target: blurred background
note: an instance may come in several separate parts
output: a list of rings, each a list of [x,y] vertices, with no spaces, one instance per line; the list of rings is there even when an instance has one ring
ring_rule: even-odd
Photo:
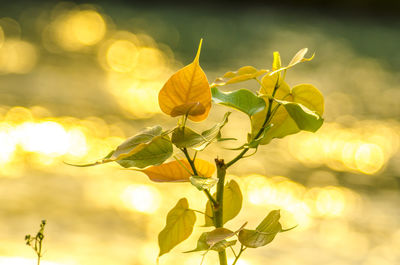
[[[277,4],[259,1],[210,3],[192,7],[156,3],[137,5],[130,1],[102,2],[88,4],[84,2],[11,2],[0,9],[0,264],[35,264],[34,252],[25,245],[24,235],[36,233],[43,218],[47,220],[43,265],[75,265],[97,264],[134,265],[155,264],[158,252],[157,235],[164,225],[166,215],[180,197],[187,196],[193,209],[204,210],[205,200],[198,200],[198,191],[189,184],[159,184],[150,182],[144,174],[123,170],[115,163],[89,168],[75,168],[62,163],[88,163],[103,157],[124,140],[144,127],[159,124],[170,129],[177,123],[160,112],[157,100],[158,91],[173,72],[192,61],[200,38],[205,38],[200,62],[210,81],[230,70],[246,65],[270,69],[273,51],[279,50],[285,65],[299,49],[307,47],[317,55],[313,61],[299,65],[288,72],[287,81],[291,86],[301,83],[313,83],[325,96],[325,124],[316,134],[302,133],[277,140],[260,149],[258,153],[231,168],[228,176],[240,183],[244,197],[244,206],[236,221],[227,222],[229,228],[236,229],[248,219],[248,227],[255,227],[271,209],[281,209],[284,227],[299,225],[295,230],[281,234],[267,247],[247,250],[237,265],[320,265],[392,265],[400,263],[400,103],[400,55],[398,48],[400,38],[399,1],[292,1],[288,0]],[[198,214],[197,231],[186,241],[160,260],[160,264],[200,264],[201,254],[181,254],[186,250],[193,249],[200,234],[205,231],[203,217]],[[224,136],[239,138],[238,143],[223,144],[231,147],[243,142],[249,128],[246,116],[235,111],[223,131]],[[205,123],[191,125],[200,131],[221,120],[226,108],[214,105],[211,114]],[[235,154],[215,145],[200,156],[211,161],[218,154],[229,161]],[[216,264],[216,253],[209,253],[203,264]],[[258,85],[250,82],[242,85],[257,91]]]

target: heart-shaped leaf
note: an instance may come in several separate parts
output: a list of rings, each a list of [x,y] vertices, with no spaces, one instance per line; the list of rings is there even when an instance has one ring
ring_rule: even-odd
[[[296,133],[302,129],[299,126],[310,131],[315,131],[316,128],[322,124],[322,118],[317,120],[317,116],[321,117],[324,110],[324,100],[322,95],[317,88],[309,84],[302,84],[294,87],[288,92],[286,86],[279,87],[275,95],[275,99],[300,104],[311,111],[304,121],[300,121],[301,117],[298,117],[298,125],[296,122],[289,114],[286,108],[282,106],[278,107],[278,103],[273,101],[271,109],[277,108],[275,113],[269,123],[274,125],[265,135],[260,144],[268,144],[273,138],[282,138],[288,135]],[[256,114],[251,117],[252,131],[252,137],[254,137],[260,130],[265,120],[269,103],[269,97],[264,97],[267,107],[262,111]],[[288,105],[289,109],[291,109],[293,115],[294,115],[303,109]],[[311,118],[311,125],[308,123],[307,118]],[[315,112],[316,117],[311,113]],[[308,113],[306,112],[301,114],[304,115]],[[306,123],[308,124],[300,124],[302,123]],[[268,93],[269,89],[266,90]]]
[[[290,116],[295,122],[297,126],[300,130],[310,131],[311,132],[315,132],[322,126],[323,120],[319,114],[318,113],[307,108],[303,105],[299,103],[290,102],[286,101],[276,100],[278,103],[283,105]]]
[[[173,161],[156,166],[152,166],[144,169],[139,170],[147,175],[152,181],[159,182],[185,182],[190,181],[190,177],[194,175],[192,172],[190,165],[187,160],[181,160],[177,161]],[[197,158],[194,163],[198,173],[200,177],[206,178],[210,178],[215,171],[215,166],[207,161]]]
[[[242,201],[243,197],[239,186],[236,181],[232,180],[226,184],[224,188],[223,201],[224,202],[223,207],[223,225],[227,222],[237,216],[241,209],[242,205]],[[206,205],[205,226],[213,226],[213,220],[208,216],[213,216],[213,211],[209,200]],[[214,196],[215,198],[215,193]]]
[[[206,76],[199,64],[199,60],[202,42],[201,39],[196,57],[193,62],[173,74],[160,91],[158,98],[160,108],[165,113],[173,117],[181,115],[188,115],[188,118],[193,121],[201,121],[207,118],[209,112],[211,107],[211,93],[209,84]]]
[[[251,116],[258,112],[262,111],[265,107],[265,103],[263,99],[259,97],[249,90],[245,89],[240,89],[235,91],[229,92],[224,92],[220,91],[217,87],[212,87],[211,92],[212,90],[212,98],[214,102],[223,105],[228,106],[243,112],[250,116]]]
[[[188,202],[186,198],[181,198],[178,202],[173,209],[171,209],[167,216],[166,225],[163,230],[159,233],[158,238],[158,242],[160,250],[159,257],[168,252],[177,245],[186,239],[191,235],[196,220],[196,216],[193,210],[189,209]]]

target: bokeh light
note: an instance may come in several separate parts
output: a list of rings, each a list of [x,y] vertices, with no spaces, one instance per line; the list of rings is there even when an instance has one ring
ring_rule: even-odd
[[[271,210],[280,209],[282,226],[287,229],[296,226],[291,232],[279,234],[271,244],[261,249],[247,250],[237,265],[279,264],[380,265],[400,263],[400,232],[398,219],[400,160],[400,122],[398,60],[396,44],[400,41],[395,21],[362,28],[356,19],[331,22],[330,18],[308,16],[304,23],[297,18],[305,14],[288,15],[287,9],[246,10],[240,17],[231,15],[229,10],[216,16],[205,9],[198,11],[134,7],[123,3],[79,4],[71,2],[44,3],[27,1],[20,6],[11,2],[3,7],[6,17],[0,18],[0,203],[0,217],[4,226],[0,227],[0,264],[35,264],[34,253],[23,243],[23,237],[43,218],[48,218],[43,265],[104,264],[155,264],[158,254],[157,235],[164,225],[167,213],[180,197],[188,198],[191,208],[203,211],[206,199],[189,183],[154,184],[141,172],[121,169],[115,162],[88,168],[71,167],[62,162],[80,165],[97,161],[143,127],[161,124],[165,130],[176,126],[175,120],[166,121],[158,105],[158,92],[171,74],[192,60],[200,37],[205,38],[200,62],[210,81],[227,71],[249,64],[269,69],[273,50],[280,50],[284,62],[295,51],[304,46],[316,51],[315,60],[287,72],[287,81],[291,86],[301,82],[309,82],[321,89],[326,100],[324,126],[315,134],[305,132],[272,141],[269,145],[260,147],[257,154],[230,168],[227,179],[234,179],[240,184],[243,195],[243,207],[237,218],[225,224],[230,229],[235,230],[248,220],[246,228],[253,229]],[[222,132],[223,136],[238,138],[236,142],[229,141],[211,146],[201,156],[211,161],[217,156],[227,160],[236,154],[219,147],[237,147],[244,141],[249,127],[244,115],[234,111]],[[196,233],[159,260],[160,264],[200,264],[203,253],[181,254],[197,244],[198,235],[210,229],[202,227],[205,218],[197,213]],[[189,124],[197,131],[208,129],[224,115],[222,106],[213,106],[213,112],[203,124]],[[218,263],[215,252],[209,252],[203,265]],[[259,87],[244,82],[255,91]],[[230,264],[233,256],[228,248]]]

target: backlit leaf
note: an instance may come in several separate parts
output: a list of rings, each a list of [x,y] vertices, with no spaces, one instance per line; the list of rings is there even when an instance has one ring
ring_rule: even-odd
[[[276,234],[282,231],[282,227],[279,222],[280,216],[280,210],[275,210],[270,212],[266,218],[259,224],[255,230],[243,229],[239,232],[239,236],[238,237],[240,242],[245,246],[251,248],[255,248],[259,247],[264,246],[269,243],[275,238]]]
[[[218,179],[214,178],[208,178],[196,176],[191,176],[190,179],[191,184],[200,190],[209,189],[211,189],[218,181]]]
[[[123,158],[128,157],[139,151],[155,137],[161,135],[162,131],[162,130],[161,126],[156,126],[148,128],[147,128],[141,131],[137,134],[129,138],[119,145],[113,153],[110,159],[114,160],[118,160]]]
[[[274,71],[281,68],[281,60],[279,52],[275,51],[277,52],[273,52],[273,58],[272,71]]]
[[[187,148],[195,146],[201,143],[206,141],[206,139],[201,135],[197,133],[188,127],[177,127],[173,130],[171,140],[176,147],[181,148]]]
[[[162,163],[166,160],[172,155],[173,151],[172,144],[168,135],[162,135],[154,137],[149,143],[142,144],[135,148],[135,152],[131,155],[115,161],[125,168],[134,167],[139,168],[143,168],[154,165],[158,165]]]
[[[259,97],[249,90],[245,89],[240,89],[235,91],[229,92],[224,92],[220,91],[217,87],[212,87],[212,98],[214,102],[223,105],[231,107],[243,112],[250,116],[251,116],[258,112],[262,111],[265,107],[265,103],[263,99]]]
[[[173,161],[156,166],[152,166],[144,169],[139,170],[147,175],[152,181],[159,182],[181,182],[190,181],[190,177],[194,175],[190,166],[189,162],[183,159],[178,161]],[[197,158],[194,163],[198,174],[202,177],[207,178],[211,177],[215,170],[215,166],[207,161]]]
[[[308,48],[304,48],[297,52],[296,54],[292,59],[289,64],[285,67],[282,67],[278,69],[272,71],[269,75],[273,75],[278,72],[280,72],[284,70],[286,70],[302,62],[311,61],[314,57],[314,53],[310,58],[306,58],[304,57],[307,52],[308,52]]]
[[[171,209],[167,216],[166,225],[163,230],[159,233],[158,238],[158,242],[160,250],[158,257],[168,252],[177,245],[189,237],[192,232],[196,220],[196,216],[193,210],[189,209],[188,202],[186,198],[181,198],[178,202],[173,209]]]
[[[317,120],[317,115],[321,117],[324,111],[324,100],[322,95],[317,88],[309,84],[303,84],[293,87],[289,92],[285,86],[280,87],[275,95],[275,99],[301,104],[315,114],[316,116],[308,116],[312,122],[315,117],[315,123],[307,130],[312,131],[322,124],[322,118]],[[290,116],[286,108],[280,105],[270,122],[273,126],[265,135],[260,144],[268,144],[273,138],[281,138],[291,134],[297,133],[301,129],[305,130],[309,125],[301,123],[298,119],[299,124]],[[260,129],[266,117],[269,103],[268,97],[265,99],[267,107],[262,111],[256,114],[251,117],[252,131],[252,136],[254,137]],[[273,102],[271,109],[273,109],[277,106],[278,102]],[[304,123],[307,123],[305,119]]]
[[[193,121],[201,121],[207,118],[209,112],[211,107],[211,93],[208,81],[206,76],[199,64],[199,60],[202,42],[201,39],[196,57],[192,63],[181,69],[171,76],[169,80],[165,84],[159,93],[158,99],[161,110],[165,113],[173,117],[181,115],[188,115],[188,118]]]
[[[197,245],[195,249],[189,251],[185,251],[184,253],[188,253],[200,251],[206,251],[213,250],[218,252],[223,250],[230,246],[232,246],[236,244],[237,240],[227,241],[228,240],[223,240],[216,243],[212,245],[210,245],[207,243],[207,239],[210,232],[203,232],[197,242]]]
[[[162,132],[162,128],[159,126],[153,126],[145,129],[133,136],[129,138],[116,148],[116,150],[111,151],[105,158],[95,163],[84,165],[75,165],[78,166],[92,166],[110,162],[116,162],[125,167],[133,167],[142,168],[153,165],[158,165],[162,163],[172,155],[173,149],[169,136]]]
[[[232,180],[226,184],[224,188],[223,201],[224,202],[223,207],[223,225],[227,222],[237,216],[241,209],[242,205],[242,201],[243,197],[239,186],[236,181]],[[205,226],[213,226],[213,220],[209,216],[213,216],[213,211],[209,200],[206,205]],[[214,196],[215,198],[215,193]]]
[[[317,112],[313,111],[310,110],[303,105],[299,103],[290,102],[286,101],[281,101],[277,100],[277,102],[283,105],[290,116],[295,122],[297,126],[300,130],[303,130],[313,132],[317,131],[322,125],[323,121],[323,120]]]
[[[226,228],[217,228],[212,231],[208,232],[206,240],[206,243],[209,245],[213,245],[221,241],[229,238],[235,235],[236,234],[232,231]]]
[[[236,71],[232,71],[225,73],[223,77],[217,78],[213,84],[212,83],[211,87],[217,86],[220,86],[237,83],[253,79],[266,73],[268,71],[263,69],[259,70],[251,66],[245,66],[243,67],[242,67]]]

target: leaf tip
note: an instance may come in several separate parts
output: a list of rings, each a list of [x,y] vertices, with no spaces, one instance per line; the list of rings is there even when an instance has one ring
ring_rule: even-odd
[[[202,44],[203,40],[203,38],[201,38],[200,41],[197,52],[196,56],[194,60],[196,62],[200,61],[199,60],[200,55],[201,51]]]

